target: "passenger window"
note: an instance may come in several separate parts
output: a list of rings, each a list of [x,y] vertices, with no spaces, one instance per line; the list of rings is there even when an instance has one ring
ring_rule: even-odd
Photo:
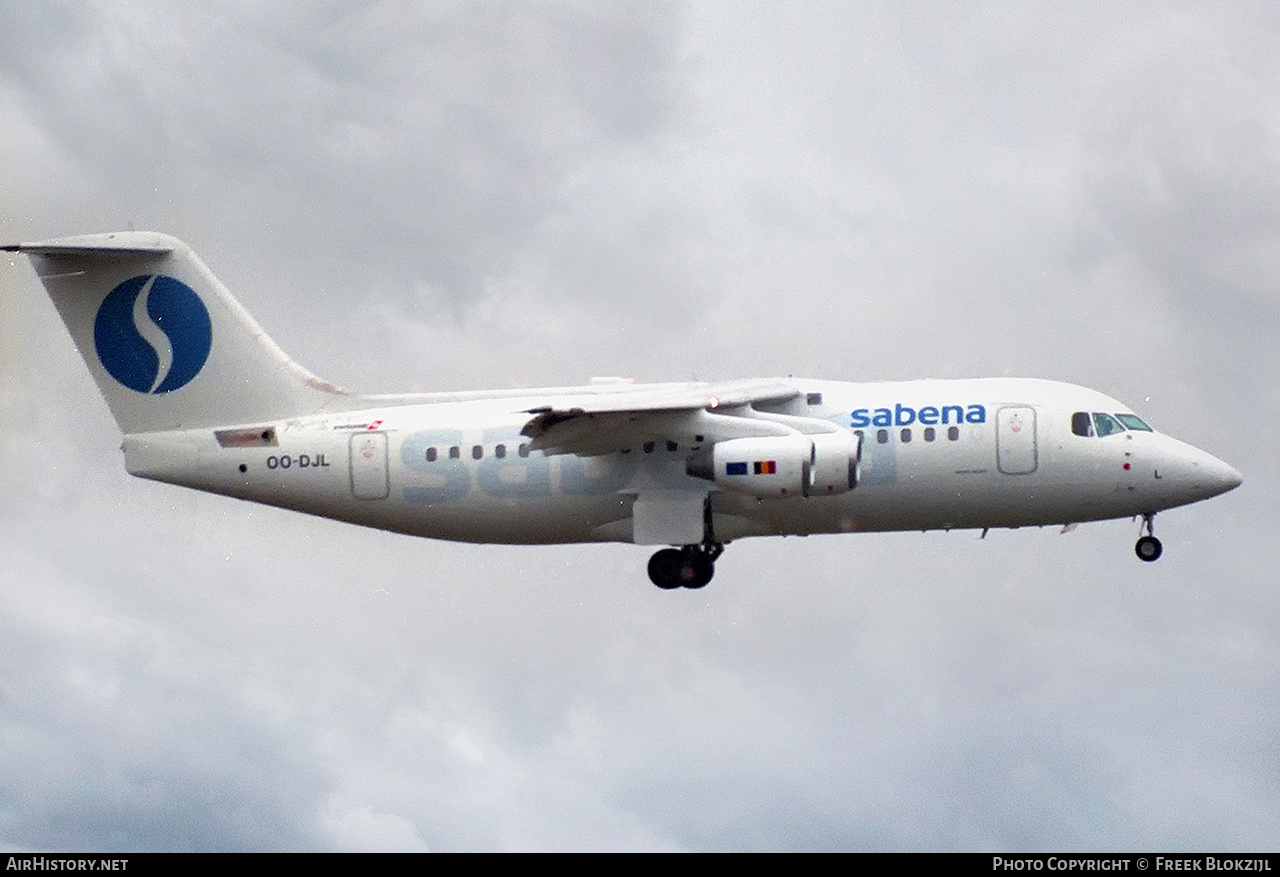
[[[460,447],[456,446],[452,446],[449,451],[449,459],[460,459]]]
[[[473,446],[472,453],[472,457],[474,460],[478,460],[482,459],[483,455],[483,448],[481,445]]]
[[[526,443],[519,445],[518,452],[520,457],[527,458],[530,454],[530,445]]]
[[[1089,437],[1093,435],[1092,419],[1088,412],[1074,412],[1071,421],[1073,434],[1084,437]]]
[[[903,428],[900,433],[900,438],[901,442],[905,443],[909,443],[912,438],[912,431],[908,428]]]
[[[499,459],[505,458],[506,454],[506,448],[504,444],[498,444],[495,448],[495,456]]]
[[[936,431],[933,427],[926,427],[923,434],[925,442],[931,442],[935,441]]]
[[[958,426],[952,426],[948,428],[948,439],[951,441],[958,441],[960,432]]]
[[[878,443],[882,444],[886,444],[889,439],[888,430],[884,429],[877,430],[877,439]]]
[[[429,462],[436,462],[438,454],[436,447],[429,447],[426,452],[426,460]]]
[[[1124,427],[1114,418],[1110,415],[1103,413],[1094,413],[1093,418],[1096,432],[1099,437],[1105,437],[1124,432]]]

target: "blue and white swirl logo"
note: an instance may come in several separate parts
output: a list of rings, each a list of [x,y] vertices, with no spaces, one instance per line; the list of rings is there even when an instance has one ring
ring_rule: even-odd
[[[212,328],[208,310],[197,294],[186,284],[165,275],[144,275],[123,281],[106,296],[97,313],[94,329],[94,341],[100,361],[109,373],[123,385],[139,393],[164,394],[185,386],[201,371],[211,350]]]

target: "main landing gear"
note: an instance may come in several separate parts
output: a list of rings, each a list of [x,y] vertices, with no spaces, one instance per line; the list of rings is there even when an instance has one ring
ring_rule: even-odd
[[[1138,558],[1146,562],[1155,562],[1161,555],[1163,550],[1161,541],[1153,535],[1154,513],[1143,514],[1145,534],[1139,538],[1135,546],[1135,552]]]
[[[688,545],[681,548],[668,548],[657,551],[651,558],[648,565],[648,573],[654,584],[663,589],[687,588],[698,589],[709,583],[714,573],[714,562],[723,552],[723,544],[711,542],[702,544]]]
[[[708,584],[714,575],[714,562],[724,552],[724,546],[715,536],[710,494],[704,500],[703,513],[704,521],[702,542],[677,548],[659,549],[651,558],[648,564],[648,574],[655,585],[666,590],[681,588],[698,589]]]

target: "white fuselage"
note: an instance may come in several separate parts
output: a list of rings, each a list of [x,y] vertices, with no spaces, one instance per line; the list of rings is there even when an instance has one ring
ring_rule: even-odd
[[[390,399],[380,408],[210,429],[126,435],[127,469],[136,475],[328,517],[425,537],[488,543],[559,543],[633,540],[632,506],[638,493],[710,491],[714,538],[722,542],[745,536],[1063,524],[1147,514],[1213,496],[1239,484],[1239,473],[1210,455],[1159,433],[1134,428],[1103,436],[1073,433],[1073,413],[1125,414],[1127,407],[1093,390],[1049,381],[1010,379],[870,383],[792,381],[801,394],[788,402],[754,406],[761,413],[820,419],[855,433],[861,441],[857,486],[837,495],[762,499],[719,487],[685,473],[688,459],[700,446],[659,436],[642,437],[613,453],[588,456],[533,451],[521,432],[538,406],[560,406],[601,391],[595,388],[415,401]]]

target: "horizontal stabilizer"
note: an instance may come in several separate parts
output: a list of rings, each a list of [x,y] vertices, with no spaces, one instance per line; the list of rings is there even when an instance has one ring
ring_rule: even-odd
[[[146,232],[119,232],[76,236],[31,243],[23,243],[0,246],[0,250],[34,255],[61,256],[90,255],[108,259],[113,253],[123,257],[146,255],[161,255],[171,253],[174,248],[174,240],[157,234]]]

